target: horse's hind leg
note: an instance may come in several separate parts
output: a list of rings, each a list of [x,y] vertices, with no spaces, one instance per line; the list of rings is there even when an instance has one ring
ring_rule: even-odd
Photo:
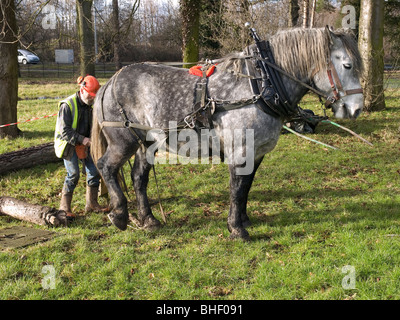
[[[127,200],[123,193],[123,192],[118,181],[118,171],[131,155],[127,154],[122,154],[117,148],[113,148],[109,146],[106,152],[97,162],[97,166],[102,177],[107,187],[110,198],[111,211],[108,215],[109,218],[114,225],[121,230],[126,230],[129,218],[127,207]]]
[[[148,199],[147,193],[147,189],[149,178],[149,173],[152,167],[153,166],[147,162],[145,153],[139,148],[135,156],[134,166],[131,175],[134,186],[138,208],[138,219],[141,225],[141,227],[150,230],[158,229],[162,224],[153,216],[151,208]]]

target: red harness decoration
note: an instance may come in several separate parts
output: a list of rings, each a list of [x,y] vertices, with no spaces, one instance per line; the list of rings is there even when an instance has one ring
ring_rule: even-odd
[[[204,70],[205,72],[205,77],[209,77],[214,73],[216,66],[217,65],[213,65],[209,67],[206,71],[204,69],[203,71],[203,66],[197,65],[199,66],[195,66],[189,69],[189,73],[196,76],[203,77],[204,75]]]

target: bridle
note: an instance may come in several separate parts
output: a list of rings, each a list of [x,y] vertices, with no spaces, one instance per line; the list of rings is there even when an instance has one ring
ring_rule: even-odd
[[[283,70],[276,65],[267,60],[256,57],[256,59],[261,60],[266,64],[273,68],[282,74],[318,95],[321,101],[322,97],[324,97],[326,101],[325,104],[325,108],[330,109],[335,102],[340,100],[343,96],[347,96],[357,94],[363,94],[363,88],[344,90],[336,69],[334,65],[330,59],[328,64],[327,71],[328,78],[332,89],[332,95],[326,96],[322,91],[318,90],[313,82],[310,85],[300,80],[294,76]],[[317,69],[312,72],[311,80],[317,72],[318,73]],[[341,96],[340,92],[345,93]]]
[[[327,72],[329,80],[332,90],[332,95],[327,97],[326,100],[325,107],[327,108],[331,108],[331,105],[341,99],[341,95],[340,92],[342,92],[345,94],[342,96],[347,96],[357,94],[363,94],[363,89],[361,88],[348,90],[344,90],[336,69],[331,60],[328,64]]]

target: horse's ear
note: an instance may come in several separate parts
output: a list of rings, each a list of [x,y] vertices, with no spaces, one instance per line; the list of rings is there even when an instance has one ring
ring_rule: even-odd
[[[334,43],[334,39],[333,28],[328,26],[329,25],[326,25],[325,30],[329,39],[331,45],[335,44]]]

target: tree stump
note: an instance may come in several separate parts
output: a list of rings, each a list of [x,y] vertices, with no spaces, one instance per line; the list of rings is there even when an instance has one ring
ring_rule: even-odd
[[[67,225],[67,220],[65,211],[58,210],[50,207],[37,205],[28,203],[11,197],[0,197],[0,215],[2,214],[10,216],[20,220],[28,221],[29,222],[40,225],[65,226]]]

